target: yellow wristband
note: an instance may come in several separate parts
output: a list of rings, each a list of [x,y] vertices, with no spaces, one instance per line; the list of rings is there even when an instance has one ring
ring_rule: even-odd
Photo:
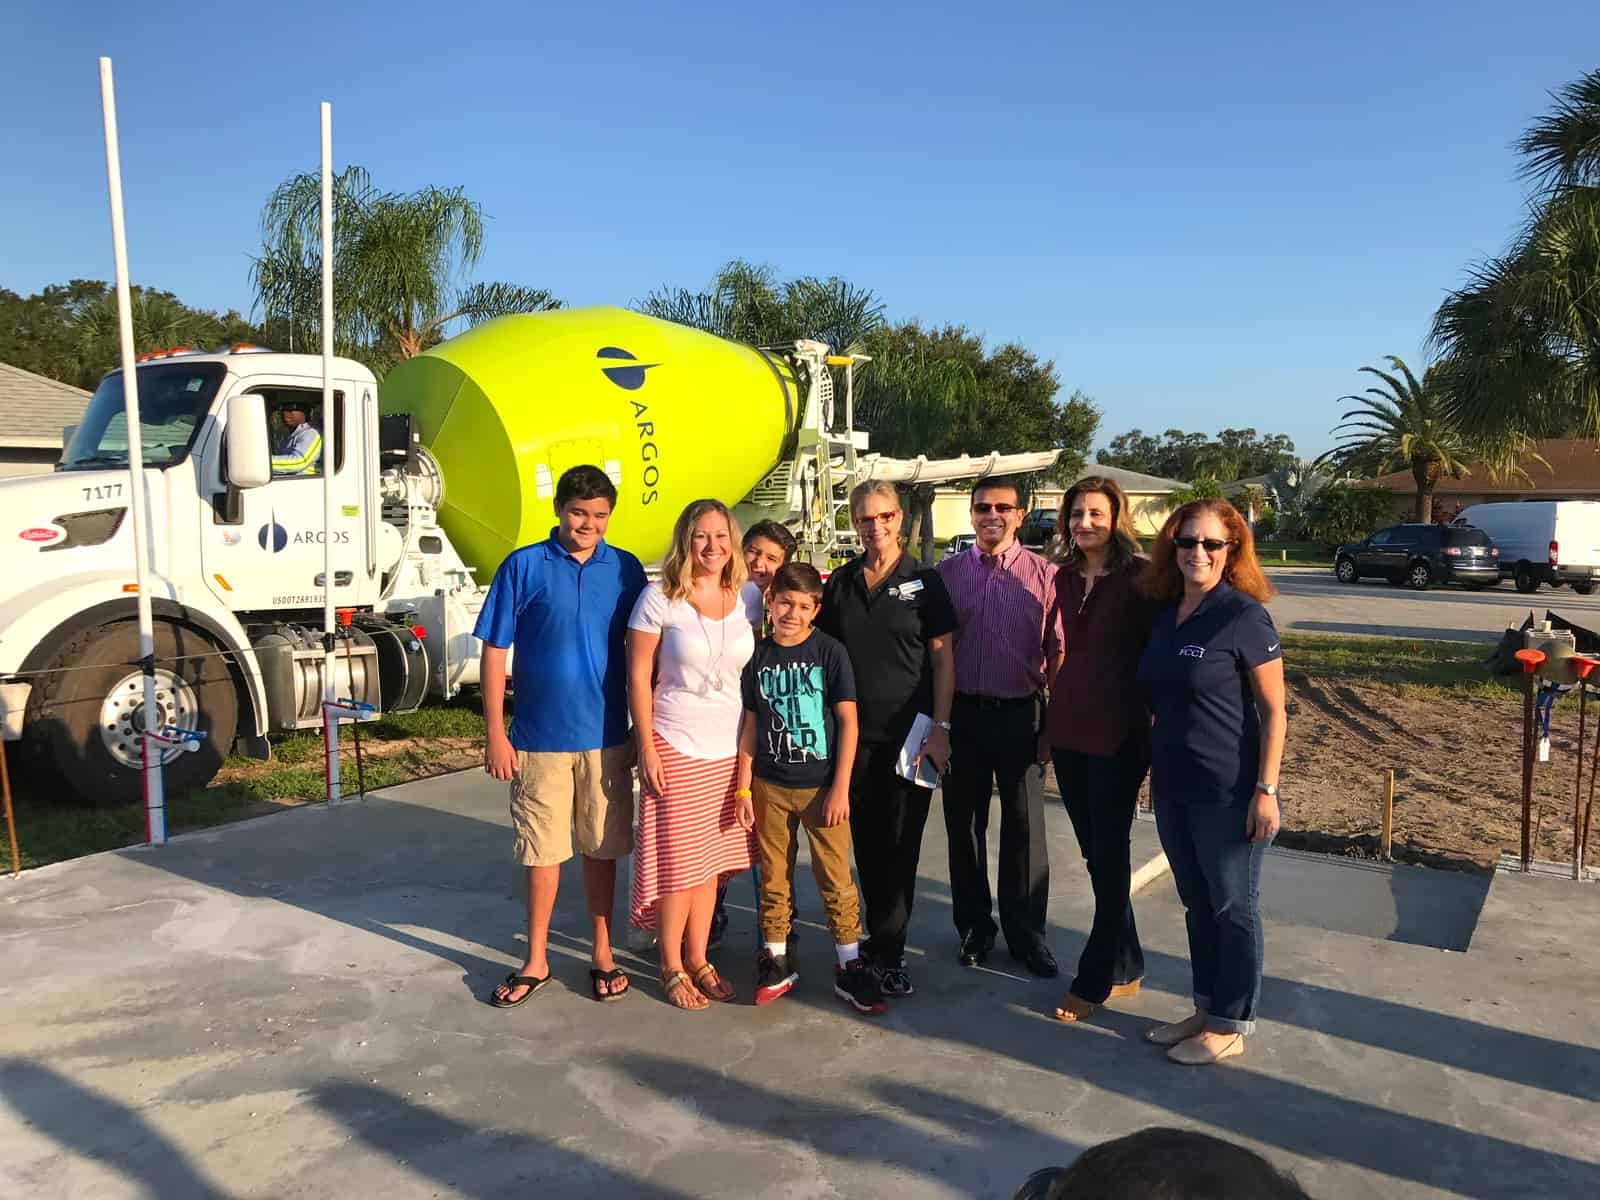
[[[752,798],[752,793],[750,789],[743,788],[734,790],[735,798],[748,799]]]

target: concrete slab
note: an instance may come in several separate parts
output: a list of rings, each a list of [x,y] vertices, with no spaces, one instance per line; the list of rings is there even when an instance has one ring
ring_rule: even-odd
[[[511,863],[502,788],[472,774],[408,785],[358,807],[307,810],[185,838],[163,849],[96,856],[0,883],[0,937],[7,950],[0,999],[0,1176],[26,1197],[594,1196],[705,1197],[1006,1196],[1035,1167],[1068,1161],[1084,1146],[1155,1123],[1198,1127],[1247,1143],[1297,1174],[1317,1197],[1600,1195],[1600,1039],[1593,1022],[1600,891],[1532,878],[1495,878],[1467,955],[1296,924],[1270,923],[1263,1027],[1244,1058],[1210,1071],[1175,1068],[1139,1038],[1148,1026],[1183,1014],[1189,987],[1182,914],[1163,879],[1136,901],[1149,964],[1145,993],[1081,1026],[1060,1026],[1046,1015],[1062,988],[1017,974],[1002,954],[987,970],[965,971],[954,962],[940,821],[931,820],[914,929],[915,995],[875,1022],[843,1011],[826,986],[830,949],[820,931],[801,940],[802,985],[778,1004],[682,1014],[664,1004],[650,963],[631,958],[637,991],[626,1003],[601,1007],[586,998],[583,904],[575,870],[564,880],[553,947],[558,986],[517,1011],[493,1011],[479,997],[520,957],[521,881]],[[1064,963],[1075,959],[1089,912],[1088,893],[1064,813],[1051,809],[1053,945]],[[749,893],[735,889],[735,926],[720,960],[747,997],[751,986]],[[1349,871],[1349,888],[1390,887],[1372,872]],[[1269,908],[1297,880],[1269,880]],[[801,909],[814,924],[819,906],[806,890]]]
[[[1491,876],[1333,857],[1275,848],[1266,855],[1262,871],[1262,909],[1268,920],[1460,952],[1468,950],[1490,887]]]

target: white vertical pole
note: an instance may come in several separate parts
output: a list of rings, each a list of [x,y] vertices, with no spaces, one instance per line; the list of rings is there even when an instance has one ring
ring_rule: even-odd
[[[99,64],[121,353],[130,481],[129,489],[135,558],[136,600],[140,662],[143,674],[145,734],[155,734],[162,726],[156,698],[150,563],[137,382],[136,351],[132,323],[118,139],[111,58],[101,56]],[[159,846],[167,841],[161,759],[165,749],[151,737],[141,737],[148,841]]]
[[[333,213],[331,151],[331,106],[326,101],[320,104],[321,140],[321,246],[323,397],[323,444],[322,461],[324,512],[324,702],[331,703],[338,700],[335,640],[336,620],[334,595],[335,577],[334,529],[335,519],[334,473],[337,462],[337,422],[333,382],[334,319],[333,298]],[[340,803],[339,719],[329,719],[325,709],[324,731],[327,742],[328,800],[330,804]]]

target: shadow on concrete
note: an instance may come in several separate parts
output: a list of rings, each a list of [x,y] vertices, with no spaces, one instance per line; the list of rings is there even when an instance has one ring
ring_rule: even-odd
[[[381,1088],[356,1083],[335,1083],[311,1089],[311,1102],[340,1122],[357,1142],[450,1190],[448,1194],[493,1200],[509,1197],[609,1196],[631,1200],[689,1200],[693,1194],[666,1187],[616,1169],[571,1148],[522,1133],[480,1127],[434,1112]]]
[[[667,1099],[692,1098],[701,1121],[713,1121],[736,1135],[757,1135],[789,1141],[802,1149],[877,1168],[887,1167],[934,1181],[967,1195],[1009,1195],[1038,1167],[1069,1164],[1083,1148],[1066,1139],[1022,1125],[1001,1110],[886,1076],[870,1082],[871,1098],[853,1095],[837,1103],[784,1092],[781,1077],[770,1089],[690,1062],[633,1052],[603,1058],[619,1074]],[[911,1122],[877,1106],[881,1105],[912,1116]],[[1005,1146],[1003,1156],[990,1151],[995,1142]]]
[[[1334,857],[1275,847],[1264,859],[1262,878],[1262,912],[1272,921],[1460,952],[1469,948],[1493,878],[1486,874],[1435,871],[1425,868]]]
[[[1257,1073],[1247,1059],[1220,1069],[1187,1070],[1165,1062],[1160,1051],[1141,1040],[1156,1021],[1124,1012],[1103,1009],[1083,1028],[1063,1026],[1038,1012],[986,999],[981,1017],[968,1005],[925,1002],[919,997],[895,1006],[887,1019],[899,1033],[954,1045],[1061,1075],[1064,1086],[1131,1098],[1172,1116],[1151,1122],[1210,1125],[1228,1134],[1313,1159],[1327,1159],[1466,1196],[1505,1194],[1504,1182],[1515,1179],[1521,1195],[1568,1196],[1600,1194],[1600,1165],[1429,1118],[1399,1112],[1385,1104],[1347,1097],[1304,1080]],[[1435,1014],[1423,1014],[1424,1022],[1399,1034],[1410,1052],[1430,1049],[1429,1036],[1446,1036]],[[1187,994],[1187,962],[1146,952],[1157,979],[1170,979],[1181,968]],[[820,1008],[837,1004],[815,983],[791,993],[797,1002]],[[1319,1004],[1360,1006],[1361,999],[1319,988]],[[1263,1011],[1276,1019],[1286,995],[1263,999]],[[1480,1044],[1470,1051],[1478,1061],[1467,1069],[1484,1070],[1484,1049]],[[641,1072],[641,1082],[672,1086]],[[1404,1009],[1389,1004],[1398,1021]],[[1325,1022],[1318,1030],[1337,1035]]]
[[[81,1158],[102,1163],[161,1200],[225,1200],[229,1193],[202,1175],[186,1154],[132,1109],[70,1080],[47,1067],[25,1058],[0,1058],[0,1095],[19,1120]]]

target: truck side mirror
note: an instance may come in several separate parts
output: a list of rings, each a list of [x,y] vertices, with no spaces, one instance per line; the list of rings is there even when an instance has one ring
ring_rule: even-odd
[[[261,395],[246,393],[232,396],[228,401],[225,437],[227,483],[241,490],[257,488],[268,484],[272,478],[271,450],[264,399]]]

